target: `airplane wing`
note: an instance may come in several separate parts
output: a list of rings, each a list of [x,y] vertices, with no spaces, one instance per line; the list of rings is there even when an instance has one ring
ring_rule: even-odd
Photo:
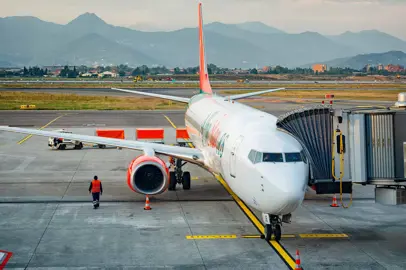
[[[184,103],[189,103],[190,99],[189,98],[173,96],[157,94],[153,93],[144,92],[132,90],[122,89],[116,88],[112,88],[110,89],[114,90],[131,93],[154,97],[162,98]]]
[[[266,93],[273,92],[285,89],[286,88],[279,88],[275,89],[271,89],[260,91],[253,92],[241,94],[233,95],[225,97],[225,100],[235,100],[244,98],[252,96],[259,95]]]
[[[7,131],[11,132],[29,134],[41,136],[63,138],[84,142],[106,145],[136,150],[140,150],[149,153],[153,151],[158,154],[179,158],[198,165],[204,165],[204,157],[201,151],[195,148],[191,148],[152,143],[121,139],[117,139],[94,136],[48,131],[12,127],[4,126],[0,126],[0,131]]]

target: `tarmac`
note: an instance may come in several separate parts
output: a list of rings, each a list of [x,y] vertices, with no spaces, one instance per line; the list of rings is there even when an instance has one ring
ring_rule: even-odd
[[[348,208],[330,208],[332,196],[318,196],[309,188],[304,202],[293,214],[292,224],[283,225],[283,236],[280,242],[272,241],[268,242],[260,238],[261,214],[246,208],[228,192],[227,187],[203,169],[187,164],[185,170],[192,172],[192,190],[184,191],[180,185],[176,191],[168,191],[163,194],[150,197],[151,211],[144,210],[145,197],[131,191],[126,184],[126,172],[129,162],[138,155],[139,151],[112,148],[100,149],[89,145],[81,150],[52,150],[47,147],[47,137],[33,136],[23,140],[27,135],[0,132],[0,233],[0,251],[13,253],[6,264],[6,269],[217,269],[294,269],[296,249],[300,251],[301,266],[306,269],[406,269],[406,237],[406,206],[387,206],[374,203],[374,187],[354,185],[353,204]],[[135,127],[161,127],[165,129],[165,143],[175,143],[175,129],[165,116],[177,127],[184,127],[183,111],[77,111],[73,112],[47,111],[0,111],[0,125],[28,126],[48,130],[63,127],[75,133],[93,135],[95,130],[100,127],[125,128],[126,139],[135,139]],[[98,175],[103,184],[104,191],[99,209],[93,209],[88,189],[90,181],[94,175]],[[276,103],[266,108],[279,114],[303,104]],[[344,204],[349,204],[349,198],[344,195]]]

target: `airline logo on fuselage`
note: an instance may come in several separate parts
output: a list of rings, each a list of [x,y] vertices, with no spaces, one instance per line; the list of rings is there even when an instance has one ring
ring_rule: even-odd
[[[202,131],[201,130],[202,136],[202,142],[203,146],[207,146],[211,147],[216,148],[216,154],[222,157],[223,153],[224,146],[226,139],[230,136],[226,133],[223,133],[221,137],[220,136],[221,132],[220,127],[220,121],[219,119],[215,119],[215,116],[220,112],[216,111],[208,115],[208,116],[203,123],[201,127]]]

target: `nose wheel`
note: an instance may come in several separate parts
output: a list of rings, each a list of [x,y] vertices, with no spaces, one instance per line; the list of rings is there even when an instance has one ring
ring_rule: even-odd
[[[280,241],[282,233],[281,228],[282,221],[281,220],[279,217],[280,216],[272,215],[265,214],[269,217],[268,218],[264,218],[265,224],[265,239],[266,241],[270,241],[272,239],[272,235],[274,236],[274,240],[279,241]]]

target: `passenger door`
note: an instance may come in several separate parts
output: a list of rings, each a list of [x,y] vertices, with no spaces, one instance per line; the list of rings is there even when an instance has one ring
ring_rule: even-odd
[[[231,148],[230,157],[230,176],[234,177],[235,179],[236,175],[236,155],[238,148],[240,145],[243,139],[243,137],[241,134],[236,140]]]

